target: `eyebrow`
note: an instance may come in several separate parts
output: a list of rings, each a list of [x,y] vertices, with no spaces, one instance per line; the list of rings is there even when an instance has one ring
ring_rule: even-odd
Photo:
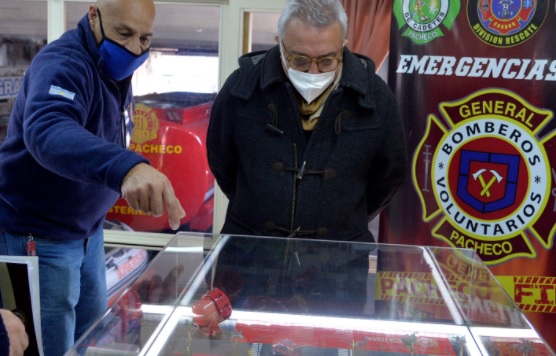
[[[119,33],[128,33],[132,35],[138,34],[139,32],[131,27],[124,23],[119,23],[113,26],[114,30],[115,30]],[[140,36],[145,37],[143,36],[152,37],[153,35],[153,33],[151,32],[148,33]]]
[[[326,57],[333,56],[337,55],[337,51],[333,51],[319,56],[317,57],[311,57],[304,53],[296,51],[291,51],[286,49],[284,45],[284,49],[291,54],[294,54],[299,56],[303,56],[309,58],[316,58],[314,59],[322,58]]]

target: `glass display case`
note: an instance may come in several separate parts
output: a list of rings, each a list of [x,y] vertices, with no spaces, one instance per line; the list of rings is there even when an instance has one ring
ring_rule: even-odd
[[[332,241],[186,233],[178,233],[150,263],[144,272],[127,288],[102,317],[74,346],[67,355],[368,355],[554,355],[473,250],[447,248]]]

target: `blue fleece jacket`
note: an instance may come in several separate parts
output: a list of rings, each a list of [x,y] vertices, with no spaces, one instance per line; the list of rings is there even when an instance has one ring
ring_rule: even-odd
[[[121,184],[124,177],[132,167],[146,160],[137,154],[126,149],[126,135],[132,104],[131,77],[117,83],[107,77],[102,70],[102,58],[85,15],[76,29],[68,31],[59,39],[49,44],[36,55],[26,73],[12,111],[5,141],[0,148],[0,228],[15,234],[30,234],[64,240],[85,238],[103,227],[104,216],[120,195]]]

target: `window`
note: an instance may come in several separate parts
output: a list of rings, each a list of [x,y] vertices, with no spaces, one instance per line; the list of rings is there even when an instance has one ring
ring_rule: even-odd
[[[44,15],[46,11],[46,2],[28,2],[12,0],[13,1],[1,0],[0,5],[0,143],[4,142],[8,121],[16,94],[21,83],[25,70],[34,56],[46,44],[47,32],[46,19]]]

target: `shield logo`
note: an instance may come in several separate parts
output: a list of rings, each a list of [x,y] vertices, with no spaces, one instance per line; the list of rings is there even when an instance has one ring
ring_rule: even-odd
[[[511,154],[484,152],[478,151],[462,150],[459,168],[457,187],[457,195],[461,200],[479,213],[489,213],[510,207],[516,203],[516,195],[518,184],[520,160],[520,156]]]

